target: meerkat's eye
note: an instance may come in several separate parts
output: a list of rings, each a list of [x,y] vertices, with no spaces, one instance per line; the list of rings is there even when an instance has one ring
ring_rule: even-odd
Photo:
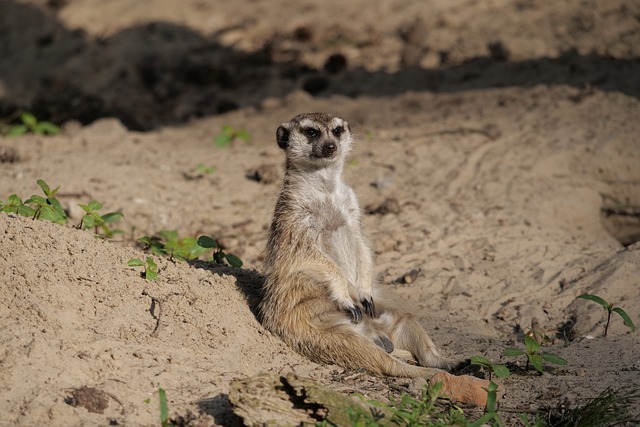
[[[336,137],[340,137],[344,132],[344,127],[340,126],[338,126],[332,130],[332,132]]]
[[[315,138],[319,136],[320,136],[320,131],[316,129],[311,127],[306,127],[308,128],[303,128],[302,131],[304,134],[305,135],[310,138]]]

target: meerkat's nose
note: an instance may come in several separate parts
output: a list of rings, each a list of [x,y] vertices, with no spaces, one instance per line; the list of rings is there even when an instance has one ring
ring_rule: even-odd
[[[335,153],[337,149],[337,145],[333,142],[329,142],[323,146],[323,153],[327,155]]]

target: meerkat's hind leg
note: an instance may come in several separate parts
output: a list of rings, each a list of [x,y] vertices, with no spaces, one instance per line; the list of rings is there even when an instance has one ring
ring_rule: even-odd
[[[380,327],[386,331],[397,348],[403,349],[409,351],[416,359],[421,366],[435,368],[450,369],[458,362],[439,355],[437,348],[424,329],[410,314],[404,313],[397,313],[386,311],[377,320]]]

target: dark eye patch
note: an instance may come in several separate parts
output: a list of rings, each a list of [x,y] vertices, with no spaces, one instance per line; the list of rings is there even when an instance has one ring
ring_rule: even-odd
[[[310,127],[305,127],[307,128],[303,128],[302,131],[304,135],[310,138],[315,138],[319,136],[320,136],[320,131],[314,128]]]
[[[332,130],[332,132],[336,137],[340,137],[344,132],[344,127],[340,126],[338,126]]]

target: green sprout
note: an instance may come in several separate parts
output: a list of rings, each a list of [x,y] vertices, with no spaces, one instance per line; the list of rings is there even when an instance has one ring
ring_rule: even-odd
[[[196,170],[201,173],[207,175],[215,173],[217,171],[217,167],[214,165],[207,166],[203,163],[199,163],[196,167]]]
[[[77,228],[85,230],[85,229],[94,228],[94,233],[107,238],[111,238],[115,234],[121,234],[123,230],[112,230],[109,225],[119,221],[123,218],[123,214],[120,212],[112,212],[102,215],[98,212],[103,206],[100,202],[93,200],[86,205],[78,204],[79,207],[83,209],[85,213],[77,227]],[[99,234],[99,229],[102,229],[102,235]]]
[[[488,378],[490,382],[493,374],[500,378],[505,378],[509,376],[510,372],[508,368],[504,365],[500,364],[495,364],[491,363],[488,359],[482,356],[473,356],[470,358],[472,366],[473,365],[479,366],[485,369],[488,373]]]
[[[140,259],[136,258],[128,260],[127,265],[131,267],[137,267],[139,266],[144,267],[144,271],[141,274],[142,277],[148,280],[155,281],[158,276],[157,265],[151,257],[146,257],[146,262]]]
[[[14,213],[22,216],[29,217],[33,217],[35,214],[35,209],[23,203],[22,199],[15,194],[10,195],[5,203],[0,203],[1,211],[8,213]]]
[[[490,425],[488,423],[493,421],[493,425],[497,427],[502,427],[502,422],[497,412],[497,392],[499,388],[497,384],[492,381],[491,380],[487,389],[485,389],[487,392],[487,401],[485,409],[485,414],[477,420],[469,425],[469,427],[480,427]]]
[[[542,374],[543,372],[543,361],[545,361],[559,365],[564,365],[568,364],[568,361],[552,353],[540,351],[540,344],[533,338],[525,334],[524,338],[525,350],[517,348],[507,348],[503,351],[503,355],[511,357],[526,355],[527,359],[526,369],[528,370],[530,365],[531,365]]]
[[[160,413],[160,417],[161,427],[168,427],[170,422],[168,404],[165,390],[159,386],[158,391],[159,403]]]
[[[223,264],[227,263],[232,266],[237,268],[242,267],[243,263],[241,259],[235,255],[230,253],[225,253],[220,246],[217,241],[212,238],[208,236],[200,236],[197,241],[197,244],[203,248],[214,249],[213,256],[213,261],[219,264]]]
[[[635,330],[635,326],[633,322],[627,313],[620,307],[615,306],[609,303],[601,297],[591,294],[584,294],[580,295],[576,298],[580,298],[595,302],[602,306],[607,312],[607,321],[605,327],[604,333],[604,337],[608,336],[607,335],[608,329],[610,323],[612,311],[621,316],[625,325],[633,332]]]
[[[41,219],[60,224],[65,224],[67,220],[67,216],[59,201],[55,196],[61,186],[56,187],[55,189],[51,190],[48,184],[43,179],[38,179],[37,182],[38,186],[43,190],[45,197],[37,195],[33,195],[23,203],[26,205],[32,205],[33,210],[34,210],[32,218],[35,219]]]
[[[9,127],[8,136],[20,136],[29,132],[40,135],[55,135],[60,133],[60,128],[51,122],[45,121],[38,121],[34,115],[28,112],[24,112],[20,114],[20,124]]]
[[[215,146],[220,147],[225,147],[229,145],[237,139],[240,139],[246,142],[250,142],[251,137],[247,130],[241,128],[237,129],[229,125],[224,125],[220,133],[214,138],[214,142]]]

